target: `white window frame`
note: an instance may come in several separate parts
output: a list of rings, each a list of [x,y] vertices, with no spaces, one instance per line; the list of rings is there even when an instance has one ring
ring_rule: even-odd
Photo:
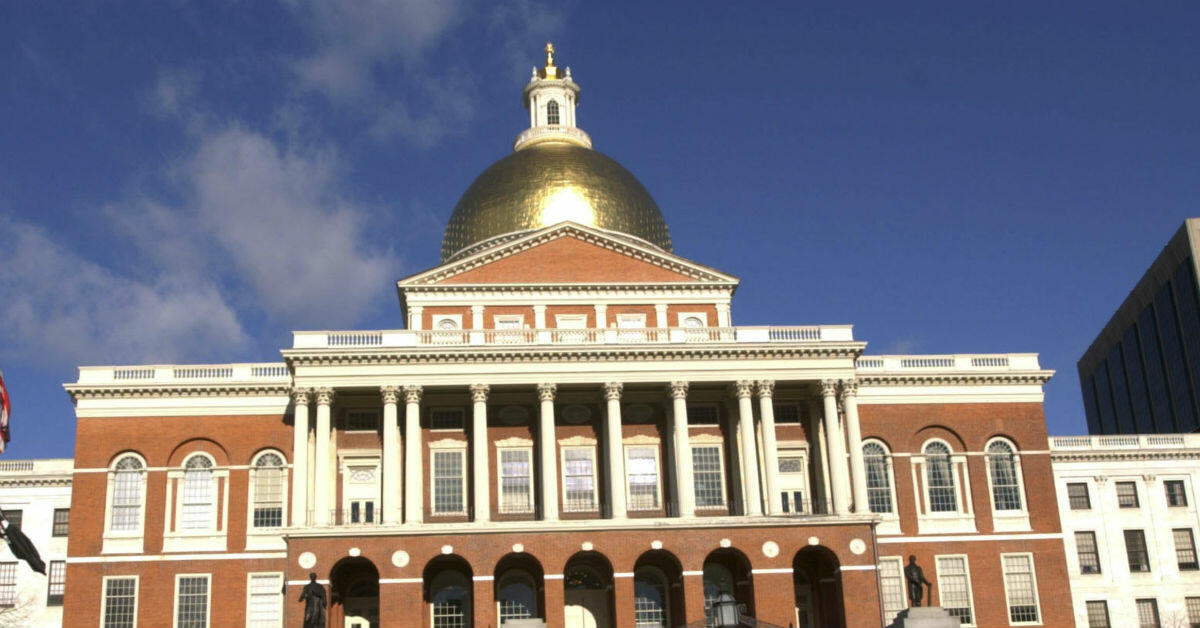
[[[574,330],[579,329],[587,329],[587,314],[555,314],[555,325],[556,329]],[[571,326],[576,323],[578,326]]]
[[[664,509],[663,496],[663,481],[661,459],[661,441],[652,438],[653,442],[646,442],[652,439],[635,438],[625,439],[623,444],[625,469],[625,479],[626,503],[629,511],[638,512],[651,512]],[[658,506],[651,508],[638,508],[633,506],[634,500],[632,496],[630,466],[630,452],[639,449],[650,449],[653,453],[655,472],[655,500]]]
[[[645,329],[647,317],[645,313],[619,313],[615,315],[616,325],[618,329]]]
[[[284,572],[248,572],[246,582],[246,628],[257,628],[251,625],[252,615],[251,617],[253,594],[252,583],[255,576],[268,576],[277,577],[281,586],[280,591],[286,584]],[[284,628],[284,606],[286,595],[282,593],[278,593],[279,606],[278,607],[278,623],[275,624],[275,628]]]
[[[140,575],[111,575],[102,577],[100,596],[100,613],[97,625],[101,628],[106,628],[104,623],[107,607],[107,588],[109,580],[127,580],[132,579],[134,583],[132,628],[136,628],[138,621],[138,612],[140,585]]]
[[[709,323],[708,314],[705,312],[678,312],[676,316],[676,323],[677,327],[685,329],[700,329],[710,327]],[[684,321],[689,318],[697,318],[701,323],[701,325],[695,328],[687,327]]]
[[[922,443],[918,453],[912,454],[910,458],[914,498],[918,505],[918,533],[974,533],[976,529],[971,486],[966,454],[956,451],[950,443],[940,438],[931,438]],[[933,442],[941,443],[949,450],[950,468],[954,483],[957,510],[953,512],[932,512],[931,507],[931,497],[928,482],[926,447]]]
[[[461,314],[433,314],[431,318],[431,330],[445,332],[460,332],[464,331]],[[454,329],[445,329],[441,326],[444,321],[451,321],[454,325]]]
[[[120,453],[113,458],[107,474],[106,503],[104,518],[104,538],[102,544],[102,553],[141,553],[143,549],[144,532],[147,513],[146,505],[149,468],[144,457],[135,452],[127,451]],[[138,527],[134,530],[112,530],[112,523],[114,508],[114,498],[117,470],[116,465],[127,457],[134,457],[141,463],[138,513]]]
[[[890,609],[882,585],[880,589],[880,599],[883,616],[883,622],[884,626],[890,626],[898,614],[908,608],[908,602],[905,578],[903,573],[904,561],[903,556],[881,556],[877,567],[881,576],[881,586],[882,584],[882,577],[894,564],[895,571],[894,576],[899,582],[899,590],[900,596],[899,605]]]
[[[968,601],[968,608],[970,609],[972,622],[961,624],[963,626],[978,626],[978,618],[974,603],[973,587],[971,580],[971,572],[968,555],[964,554],[939,554],[934,557],[937,585],[937,589],[939,592],[939,604],[944,608],[941,597],[942,592],[946,590],[943,585],[942,572],[938,563],[939,559],[961,558],[963,562],[964,571]]]
[[[429,467],[428,471],[429,483],[428,489],[430,498],[429,507],[431,517],[464,516],[468,514],[470,497],[467,492],[468,458],[467,459],[468,445],[465,441],[447,439],[429,444]],[[437,507],[436,475],[435,474],[437,453],[455,453],[460,456],[462,473],[460,482],[462,499],[462,509],[458,511],[438,512]]]
[[[878,531],[882,534],[899,534],[901,531],[898,512],[899,510],[898,497],[894,465],[894,454],[887,443],[877,438],[867,438],[862,440],[863,447],[870,443],[878,444],[884,451],[886,472],[889,484],[889,489],[892,511],[885,513],[874,513],[882,518],[878,526]]]
[[[593,445],[560,445],[559,451],[560,459],[560,468],[562,469],[561,490],[562,509],[564,513],[593,512],[598,512],[600,508],[599,489],[599,475],[597,453],[597,447]],[[592,464],[592,508],[582,509],[573,508],[567,496],[567,455],[568,451],[585,451],[589,453]]]
[[[180,582],[182,578],[198,578],[202,577],[206,579],[206,589],[205,596],[206,608],[205,612],[206,624],[205,628],[213,628],[212,605],[212,577],[211,573],[183,573],[175,575],[174,596],[174,601],[172,613],[172,628],[178,628],[178,617],[180,598]]]
[[[813,498],[811,492],[809,477],[809,454],[807,443],[799,442],[778,442],[777,447],[777,461],[787,458],[797,457],[801,458],[801,471],[793,473],[776,470],[777,480],[777,492],[782,493],[791,493],[797,489],[802,492],[805,502],[800,509],[793,507],[791,514],[811,514]]]
[[[1020,451],[1012,440],[1002,437],[993,437],[986,442],[983,452],[985,473],[988,488],[989,502],[991,506],[994,530],[998,532],[1003,531],[1027,531],[1032,530],[1028,510],[1028,500],[1023,479],[1023,471]],[[995,442],[1001,442],[1010,447],[1013,453],[1013,463],[1016,483],[1021,506],[1020,510],[997,510],[994,490],[995,490],[989,456],[989,448]]]
[[[1033,554],[1028,552],[1011,552],[1000,554],[1000,559],[1002,583],[1005,592],[1006,608],[1006,614],[1009,620],[1009,625],[1016,626],[1027,626],[1042,625],[1042,610],[1040,604],[1040,596],[1038,592],[1038,584]],[[1011,617],[1011,594],[1009,590],[1007,578],[1008,573],[1004,567],[1004,558],[1011,556],[1018,556],[1027,558],[1035,607],[1038,619],[1034,621],[1024,621],[1012,622]]]
[[[536,512],[535,493],[534,486],[536,482],[534,466],[533,449],[532,445],[502,445],[497,441],[495,454],[496,474],[497,481],[496,486],[498,509],[499,514],[530,514]],[[523,509],[512,509],[506,506],[504,496],[503,452],[523,452],[526,458],[528,473],[528,485],[526,496],[528,506]]]
[[[457,406],[433,406],[428,409],[428,423],[430,432],[453,433],[461,433],[465,432],[466,420],[467,413],[463,407]],[[434,427],[433,422],[433,414],[440,411],[453,411],[458,413],[460,422],[460,426],[456,428]]]
[[[289,472],[290,465],[284,452],[274,449],[264,449],[254,455],[249,466],[247,485],[247,536],[256,535],[281,536],[280,530],[288,525],[289,511]],[[273,454],[279,457],[283,464],[280,468],[282,512],[281,527],[258,527],[254,525],[254,514],[257,496],[257,477],[259,460],[267,454]]]
[[[165,505],[163,552],[222,551],[226,550],[226,535],[228,531],[229,489],[229,468],[219,466],[214,456],[202,450],[197,450],[185,454],[179,467],[168,469]],[[186,529],[181,528],[186,477],[186,463],[195,456],[203,456],[212,463],[210,475],[212,502],[209,512],[209,523],[206,528]]]
[[[700,506],[698,497],[695,506],[696,510],[728,510],[729,500],[725,462],[724,441],[712,442],[719,439],[708,439],[692,438],[689,443],[693,467],[692,471],[693,477],[693,484],[692,488],[694,496],[697,492],[695,467],[696,455],[695,449],[700,448],[715,448],[718,453],[718,459],[721,493],[721,504]]]
[[[525,316],[521,314],[497,314],[493,316],[493,331],[513,331],[520,330],[525,328]],[[516,327],[501,327],[505,323],[516,323]]]
[[[382,456],[377,450],[343,450],[338,452],[338,460],[341,479],[341,489],[342,499],[340,508],[342,515],[340,525],[372,525],[381,523],[382,513]],[[363,520],[356,523],[351,522],[352,502],[369,501],[373,503],[371,522],[365,521],[365,507],[363,511]],[[354,468],[372,468],[374,481],[370,483],[355,483],[352,478]]]

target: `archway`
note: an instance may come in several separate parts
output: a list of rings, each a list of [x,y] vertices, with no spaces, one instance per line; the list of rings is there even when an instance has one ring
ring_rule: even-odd
[[[635,616],[634,623],[639,628],[666,628],[670,626],[682,626],[685,622],[685,612],[683,590],[682,568],[677,558],[672,554],[664,550],[652,550],[641,555],[635,564],[634,573]]]
[[[544,588],[544,573],[541,565],[534,557],[526,553],[505,555],[497,564],[494,575],[494,589],[498,625],[502,626],[511,620],[530,619],[530,618],[545,619]]]
[[[703,584],[705,616],[710,626],[715,625],[715,619],[712,613],[712,605],[722,593],[728,593],[737,601],[740,613],[751,617],[755,617],[754,598],[751,567],[748,558],[738,550],[729,548],[714,550],[706,559],[703,568]]]
[[[332,567],[330,574],[331,603],[330,608],[330,628],[379,628],[379,577],[378,570],[371,561],[365,558],[356,557],[342,559]]]
[[[473,572],[465,559],[455,555],[447,555],[435,558],[426,565],[423,574],[424,599],[429,606],[428,611],[432,628],[470,628],[473,624]],[[412,625],[423,625],[424,620],[419,620]]]
[[[569,559],[564,569],[564,608],[566,628],[611,628],[616,624],[613,620],[613,571],[611,565],[604,556],[596,552],[579,552]]]
[[[810,546],[802,549],[796,554],[793,563],[793,575],[796,606],[796,628],[845,628],[844,611],[844,600],[838,559],[832,551],[822,546]]]

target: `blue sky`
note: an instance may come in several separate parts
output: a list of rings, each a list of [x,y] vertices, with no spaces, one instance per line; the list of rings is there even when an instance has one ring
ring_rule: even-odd
[[[1046,389],[1051,433],[1085,432],[1075,362],[1181,221],[1200,212],[1200,3],[753,3],[489,2],[462,0],[114,3],[0,2],[0,361],[14,401],[12,457],[72,456],[73,412],[62,386],[80,364],[275,361],[293,329],[400,327],[393,280],[436,263],[442,229],[459,195],[485,166],[506,154],[527,121],[519,93],[548,38],[584,89],[578,120],[600,149],[624,164],[646,184],[666,215],[677,253],[742,277],[733,313],[737,324],[852,323],[870,352],[1037,352],[1058,374]]]

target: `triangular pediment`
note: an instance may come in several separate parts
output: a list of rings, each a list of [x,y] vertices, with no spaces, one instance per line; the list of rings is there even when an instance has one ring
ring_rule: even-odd
[[[736,278],[618,234],[569,222],[565,222],[497,243],[465,257],[400,280],[399,286],[467,285],[610,284],[683,284],[710,283],[737,285]]]

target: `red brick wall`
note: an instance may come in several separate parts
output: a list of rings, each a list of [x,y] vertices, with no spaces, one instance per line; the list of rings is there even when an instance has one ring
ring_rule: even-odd
[[[562,237],[438,282],[442,284],[468,284],[491,283],[516,284],[595,282],[692,282],[693,278],[657,266],[571,237]]]

